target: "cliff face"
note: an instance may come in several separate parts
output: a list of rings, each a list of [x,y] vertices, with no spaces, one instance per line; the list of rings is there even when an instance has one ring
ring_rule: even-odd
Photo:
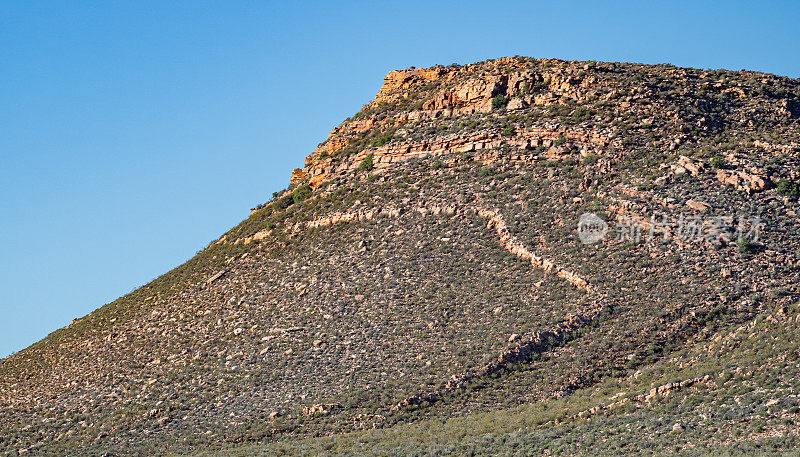
[[[611,120],[616,116],[635,117],[655,130],[673,135],[667,143],[653,145],[673,151],[687,133],[720,129],[720,122],[752,127],[754,120],[751,116],[778,122],[797,117],[800,108],[790,89],[796,84],[787,79],[761,74],[733,74],[719,79],[717,73],[673,67],[573,62],[551,59],[537,60],[514,58],[504,58],[472,65],[391,71],[384,79],[384,84],[373,101],[332,131],[328,138],[306,159],[305,167],[292,173],[292,184],[307,180],[314,186],[334,177],[356,170],[364,159],[372,153],[376,169],[382,169],[400,161],[449,152],[489,152],[506,143],[528,157],[531,150],[545,148],[552,156],[576,149],[583,155],[607,153],[620,147],[620,129],[612,122],[587,127],[580,122],[592,107],[600,107],[602,117]],[[568,122],[552,122],[537,126],[501,131],[483,128],[450,128],[438,135],[430,134],[428,125],[438,125],[473,114],[481,114],[491,119],[527,116],[533,114],[542,118],[571,116]],[[726,111],[718,112],[719,106],[708,98],[723,98]],[[763,87],[784,87],[781,93],[762,93]],[[566,148],[551,149],[559,138],[567,138]]]
[[[574,71],[567,62],[544,60],[541,71],[534,71],[527,62],[510,58],[465,67],[441,67],[392,71],[384,79],[384,84],[373,101],[354,117],[342,123],[306,160],[306,166],[292,174],[292,183],[308,179],[314,185],[357,168],[366,155],[374,154],[376,168],[385,168],[395,162],[447,151],[470,152],[498,147],[503,138],[485,131],[420,141],[409,140],[390,145],[379,145],[399,130],[399,138],[404,134],[403,125],[478,113],[491,113],[495,97],[509,97],[507,101],[497,100],[496,106],[507,103],[506,108],[512,110],[523,109],[533,104],[546,105],[563,100],[584,100],[595,79],[590,76],[573,76]],[[550,145],[564,133],[583,143],[594,143],[601,147],[608,145],[608,138],[590,133],[560,131],[556,128],[522,132],[515,142],[524,149]],[[335,157],[350,145],[363,146],[360,140],[371,135],[378,137],[358,153],[340,157]]]
[[[374,100],[335,129],[292,175],[290,186],[183,265],[7,359],[0,365],[0,453],[74,455],[109,452],[119,455],[191,451],[248,442],[283,442],[263,452],[276,455],[284,445],[309,452],[297,438],[341,433],[384,428],[358,440],[376,439],[375,453],[390,447],[379,437],[412,432],[395,426],[412,423],[428,431],[442,418],[462,417],[474,437],[523,433],[496,424],[527,424],[524,446],[555,454],[590,437],[631,426],[634,416],[670,448],[681,444],[671,428],[679,420],[684,430],[715,430],[714,436],[694,436],[691,442],[710,445],[780,435],[796,414],[789,392],[800,387],[796,361],[800,254],[797,199],[800,195],[800,85],[797,80],[753,72],[708,71],[659,65],[543,60],[511,57],[468,65],[392,71]],[[785,451],[797,443],[788,438],[775,447]],[[367,452],[357,444],[342,451]]]

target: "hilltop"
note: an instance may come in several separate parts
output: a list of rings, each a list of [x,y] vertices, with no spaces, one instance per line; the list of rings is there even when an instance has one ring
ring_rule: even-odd
[[[556,454],[628,455],[632,449],[652,453],[791,453],[798,449],[800,339],[798,205],[800,194],[800,81],[752,71],[703,70],[670,66],[511,57],[471,64],[390,71],[375,99],[332,131],[292,174],[289,187],[251,210],[250,216],[176,269],[61,329],[0,364],[0,450],[9,455],[135,455],[202,452],[253,455],[287,453],[510,453],[523,448]]]

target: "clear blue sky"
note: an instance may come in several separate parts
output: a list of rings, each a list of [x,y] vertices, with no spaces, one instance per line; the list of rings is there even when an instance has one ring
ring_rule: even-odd
[[[507,55],[663,63],[704,68],[749,69],[800,77],[800,6],[795,2],[680,2],[437,2],[433,1],[371,2],[152,2],[139,0],[130,2],[10,1],[0,3],[0,266],[0,357],[16,351],[180,264],[249,214],[248,209],[287,185],[290,173],[335,126],[375,96],[387,71],[414,66],[471,62]]]

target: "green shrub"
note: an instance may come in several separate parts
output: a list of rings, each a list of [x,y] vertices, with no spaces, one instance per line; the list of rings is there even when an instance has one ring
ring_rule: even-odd
[[[371,153],[363,159],[359,166],[359,170],[362,171],[369,171],[373,169],[374,168],[374,164],[373,162],[374,158],[374,154]]]
[[[588,154],[584,157],[584,163],[588,164],[589,165],[595,164],[599,159],[599,155],[592,153]]]
[[[378,137],[373,144],[377,146],[382,146],[386,144],[393,139],[393,135],[391,134],[385,134]]]
[[[504,95],[500,94],[499,94],[492,99],[492,108],[495,109],[499,109],[503,108],[508,104],[509,100],[509,98]]]
[[[296,188],[292,194],[292,199],[294,203],[299,203],[307,198],[312,194],[312,190],[309,184],[306,183]]]
[[[567,124],[578,124],[587,120],[593,117],[595,113],[592,110],[582,106],[579,106],[573,110],[569,117],[562,118],[562,121]]]
[[[781,179],[777,185],[777,189],[779,193],[783,195],[788,196],[800,197],[800,183],[795,182],[784,179]]]
[[[273,206],[278,211],[286,209],[294,203],[294,198],[293,194],[291,194],[280,198],[280,199],[276,200]]]
[[[736,242],[740,252],[745,253],[750,253],[754,251],[755,247],[755,245],[748,240],[742,237],[740,237]]]
[[[717,169],[724,168],[726,164],[726,161],[724,157],[717,155],[710,160],[710,163],[712,167]]]
[[[661,344],[653,343],[654,344],[650,344],[647,348],[647,350],[650,355],[654,355],[663,353],[664,349],[662,345]]]

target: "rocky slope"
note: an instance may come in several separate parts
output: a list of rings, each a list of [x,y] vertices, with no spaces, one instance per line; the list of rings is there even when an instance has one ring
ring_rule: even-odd
[[[513,57],[467,65],[390,72],[375,100],[334,130],[291,176],[291,185],[183,265],[7,359],[0,365],[0,451],[10,455],[138,455],[235,447],[232,453],[319,452],[383,453],[390,448],[412,452],[509,452],[505,442],[553,453],[620,452],[627,448],[724,449],[770,439],[773,452],[795,451],[797,411],[797,286],[799,257],[797,199],[800,194],[800,83],[794,79],[753,72],[706,71],[669,66],[548,60]],[[413,429],[443,430],[429,447]],[[578,225],[588,213],[596,216],[591,234]],[[622,441],[608,439],[611,428],[629,430]],[[692,427],[714,427],[715,434],[696,434]],[[517,428],[488,425],[487,421],[520,424]]]

